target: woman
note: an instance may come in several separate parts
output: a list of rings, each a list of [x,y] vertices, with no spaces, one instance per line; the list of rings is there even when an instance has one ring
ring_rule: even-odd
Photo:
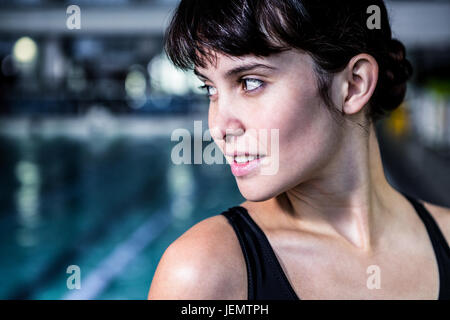
[[[195,225],[168,247],[159,263],[149,291],[148,299],[450,299],[450,210],[414,199],[395,190],[385,178],[374,126],[377,120],[398,106],[404,98],[407,81],[412,71],[402,44],[392,38],[387,12],[383,1],[268,0],[190,1],[182,0],[167,32],[166,51],[174,64],[183,69],[195,68],[195,72],[204,83],[210,100],[209,125],[214,131],[213,138],[230,163],[240,191],[247,201]],[[278,131],[278,143],[273,147],[254,133],[261,129]],[[241,143],[247,138],[266,148],[264,153],[254,154]],[[271,174],[262,174],[264,165],[278,168]]]

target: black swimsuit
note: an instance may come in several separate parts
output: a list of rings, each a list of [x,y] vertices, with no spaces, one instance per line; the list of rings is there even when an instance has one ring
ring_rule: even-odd
[[[299,298],[290,284],[265,234],[250,216],[245,208],[237,206],[220,213],[226,217],[236,233],[241,246],[246,263],[247,268],[248,286],[248,300],[299,300]],[[439,270],[439,279],[440,283],[439,294],[439,300],[450,300],[450,250],[449,246],[435,221],[431,215],[421,203],[411,197],[404,195],[412,204],[423,222],[426,228],[434,250]]]

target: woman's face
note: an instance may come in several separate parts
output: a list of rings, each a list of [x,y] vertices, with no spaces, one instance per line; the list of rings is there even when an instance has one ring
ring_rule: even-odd
[[[332,117],[319,94],[312,57],[297,50],[290,50],[274,55],[261,58],[253,56],[231,57],[217,53],[216,64],[210,64],[205,68],[196,68],[196,73],[205,84],[210,99],[209,116],[209,128],[215,142],[224,154],[231,167],[241,193],[249,201],[264,201],[311,179],[320,179],[339,147],[343,130]],[[261,158],[246,164],[235,164],[236,160],[244,161],[246,159],[233,159],[236,153],[247,153]]]

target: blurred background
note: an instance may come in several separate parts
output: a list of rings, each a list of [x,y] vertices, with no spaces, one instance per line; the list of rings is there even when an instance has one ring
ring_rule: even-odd
[[[178,0],[94,0],[86,1],[24,0],[0,0],[0,295],[0,299],[145,299],[158,261],[169,244],[195,223],[244,201],[227,166],[221,165],[173,165],[170,157],[172,149],[178,142],[171,141],[171,132],[177,128],[194,129],[194,120],[203,120],[203,132],[207,129],[207,100],[198,88],[201,83],[190,73],[179,72],[170,65],[162,51],[164,31]],[[450,1],[393,1],[388,1],[395,36],[405,43],[415,71],[405,103],[388,118],[379,123],[377,129],[388,179],[398,189],[430,202],[445,206],[450,206],[450,7]],[[78,265],[81,271],[81,290],[69,290],[66,285],[69,265]],[[66,23],[74,11],[65,12],[71,4],[81,7],[81,29],[70,29]]]

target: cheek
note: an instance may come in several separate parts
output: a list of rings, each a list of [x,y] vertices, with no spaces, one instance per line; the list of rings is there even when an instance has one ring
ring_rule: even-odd
[[[214,113],[213,108],[210,107],[210,103],[208,106],[208,126],[210,129],[214,127],[215,125],[214,120],[213,122],[214,117]]]
[[[216,120],[216,113],[215,108],[211,107],[209,107],[208,112],[208,128],[210,133],[213,140],[219,147],[223,147],[221,141],[222,136],[221,138],[222,133],[220,127],[219,129],[218,124]]]
[[[279,112],[273,114],[270,120],[270,128],[279,129],[279,150],[278,154],[280,174],[286,175],[286,179],[300,179],[305,178],[314,172],[319,167],[329,160],[338,144],[339,134],[339,128],[314,88],[302,88],[304,89],[290,90],[285,92],[274,107],[278,108]]]
[[[283,91],[280,91],[276,98],[271,101],[271,110],[274,110],[270,114],[266,114],[265,121],[271,129],[279,129],[280,146],[296,146],[296,151],[298,151],[298,147],[313,144],[319,139],[322,133],[319,129],[327,125],[328,118],[327,111],[322,104],[322,100],[318,95],[317,90],[309,84],[306,83],[302,86],[288,88],[287,86]]]

